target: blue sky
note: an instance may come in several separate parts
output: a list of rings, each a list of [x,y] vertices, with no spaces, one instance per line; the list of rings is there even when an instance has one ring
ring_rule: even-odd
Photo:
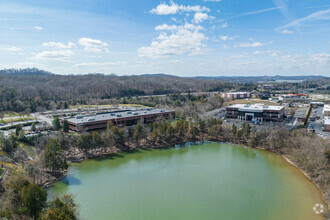
[[[52,1],[36,0],[2,0],[0,6],[0,68],[17,68],[36,67],[59,74],[106,73],[114,73],[122,75],[164,73],[182,76],[253,75],[330,75],[330,2],[325,0],[193,0],[189,1],[113,0],[56,0]]]

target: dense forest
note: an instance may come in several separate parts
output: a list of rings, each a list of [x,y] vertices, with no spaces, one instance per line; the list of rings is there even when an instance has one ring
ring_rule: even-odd
[[[217,80],[206,80],[186,78],[164,75],[121,76],[98,74],[76,75],[57,75],[35,69],[24,69],[22,70],[4,70],[0,71],[0,110],[4,111],[8,110],[17,112],[21,112],[29,108],[32,112],[41,110],[52,109],[51,101],[60,101],[65,102],[72,101],[76,101],[82,104],[86,104],[92,99],[106,99],[116,97],[171,94],[185,92],[212,91],[236,88],[234,84]]]

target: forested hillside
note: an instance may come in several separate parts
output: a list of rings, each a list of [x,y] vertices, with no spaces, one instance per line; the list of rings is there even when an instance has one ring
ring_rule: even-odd
[[[23,111],[28,107],[32,112],[39,110],[36,108],[50,109],[51,102],[64,102],[73,101],[81,103],[87,103],[91,99],[105,99],[115,97],[168,94],[173,93],[207,91],[217,91],[234,88],[232,83],[215,80],[208,80],[185,78],[166,75],[121,76],[98,74],[74,75],[57,75],[36,69],[23,69],[19,70],[11,69],[0,71],[0,111],[9,110],[17,112]]]

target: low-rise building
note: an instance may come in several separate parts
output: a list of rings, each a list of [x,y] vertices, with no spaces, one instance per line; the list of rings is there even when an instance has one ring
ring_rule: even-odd
[[[288,101],[299,100],[308,98],[307,97],[307,95],[305,94],[283,94],[279,96],[279,100]]]
[[[323,114],[324,117],[330,117],[330,105],[324,105],[322,114]]]
[[[330,133],[330,117],[325,117],[323,120],[323,131],[329,131]]]
[[[223,98],[234,99],[240,99],[251,98],[251,93],[249,92],[229,92],[227,93],[222,93],[219,95]]]
[[[128,111],[123,111],[111,112],[93,115],[83,116],[77,116],[73,118],[66,119],[69,125],[69,129],[75,131],[88,131],[100,129],[105,129],[110,121],[114,125],[118,127],[135,125],[139,123],[143,123],[147,124],[164,119],[175,119],[175,111],[171,110],[153,109],[143,109],[141,110],[132,111],[126,110]]]
[[[301,109],[297,109],[295,113],[294,117],[297,118],[298,121],[301,122],[305,121],[307,113],[307,110],[309,109],[303,108]]]
[[[284,118],[285,114],[285,110],[284,106],[274,106],[259,104],[249,105],[251,104],[235,104],[230,106],[226,107],[226,117],[229,118],[233,118],[246,121],[254,120],[261,121],[282,121]]]

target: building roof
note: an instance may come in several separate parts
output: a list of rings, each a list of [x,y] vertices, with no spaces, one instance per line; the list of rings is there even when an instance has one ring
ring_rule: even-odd
[[[306,117],[307,109],[297,109],[295,113],[294,117],[299,118],[305,118]]]
[[[227,107],[234,108],[238,108],[238,111],[242,111],[257,112],[263,112],[265,110],[272,110],[279,111],[283,109],[285,107],[283,106],[275,106],[260,104],[256,104],[252,105],[248,104],[235,104]]]
[[[323,110],[324,111],[330,111],[330,105],[324,105]]]
[[[250,94],[250,92],[228,92],[224,94],[234,94],[232,95],[237,94]]]
[[[119,119],[131,117],[144,116],[154,114],[167,113],[174,112],[173,110],[153,109],[149,108],[151,109],[145,109],[132,111],[126,110],[128,111],[116,112],[110,112],[105,114],[101,114],[84,116],[75,116],[77,117],[66,119],[70,122],[77,124],[99,121],[106,121],[115,119]]]
[[[326,125],[330,125],[330,117],[325,117],[323,121],[323,124]]]

